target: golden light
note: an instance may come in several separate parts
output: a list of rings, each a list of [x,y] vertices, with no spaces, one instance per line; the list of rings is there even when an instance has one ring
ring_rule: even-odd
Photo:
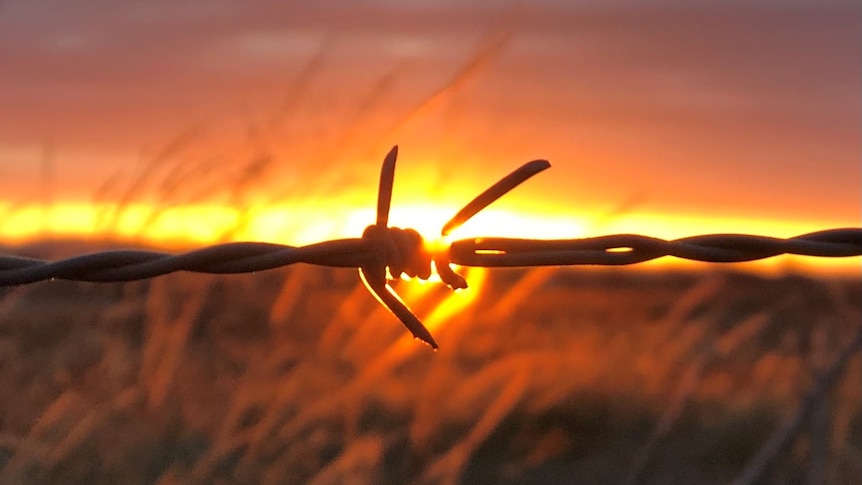
[[[375,219],[375,209],[365,200],[355,200],[346,194],[323,201],[292,201],[274,205],[257,205],[242,211],[228,205],[212,204],[195,204],[156,208],[142,203],[120,206],[116,204],[68,203],[18,205],[0,205],[0,240],[17,243],[53,237],[71,237],[89,239],[111,239],[178,249],[186,249],[226,241],[260,241],[300,246],[333,239],[358,237]],[[576,213],[565,205],[546,204],[540,212],[504,199],[483,210],[445,238],[440,236],[441,227],[460,209],[460,205],[433,199],[421,200],[421,191],[409,193],[406,202],[395,197],[389,219],[390,226],[417,229],[429,245],[444,248],[453,240],[480,236],[537,239],[570,239],[611,234],[642,234],[669,239],[705,234],[726,233],[760,234],[778,237],[789,237],[840,225],[823,222],[760,221],[740,218],[656,214],[642,211],[619,214],[610,219],[599,211]],[[458,268],[467,279],[470,287],[465,291],[455,291],[430,304],[431,291],[441,282],[435,272],[428,283],[415,280],[399,283],[399,290],[407,306],[426,302],[420,319],[432,334],[475,301],[483,291],[490,272],[487,268]],[[798,271],[834,276],[859,275],[861,258],[819,258],[782,256],[748,263],[738,263],[730,266],[766,275]],[[670,269],[704,270],[717,265],[665,257],[626,268],[625,271],[666,271]],[[466,190],[462,201],[470,200]]]
[[[483,290],[489,271],[487,268],[462,268],[459,270],[469,282],[470,287],[465,290],[456,290],[449,295],[439,304],[435,308],[423,321],[426,327],[433,332],[438,329],[455,315],[467,307],[478,298]]]
[[[434,304],[429,312],[417,315],[429,331],[434,334],[460,312],[469,307],[483,292],[489,273],[488,268],[460,267],[456,269],[469,281],[469,288],[462,290],[456,290],[448,293],[438,302]],[[431,282],[436,278],[436,274],[431,281],[425,281],[414,279],[399,282],[398,291],[407,305],[417,304],[431,296],[431,291],[437,286]],[[407,339],[402,339],[395,345],[403,350],[415,348]]]
[[[155,209],[144,204],[131,204],[121,208],[114,204],[58,203],[46,208],[36,204],[14,206],[10,204],[0,205],[0,240],[12,244],[53,237],[118,240],[177,249],[185,249],[219,242],[245,240],[304,245],[331,239],[357,237],[374,219],[374,209],[354,200],[334,199],[325,203],[307,204],[297,201],[276,205],[253,208],[245,212],[225,205],[199,204]],[[724,233],[760,234],[776,237],[790,237],[831,227],[842,227],[841,221],[761,221],[735,217],[710,217],[633,212],[594,224],[602,215],[586,212],[576,215],[567,207],[549,205],[543,213],[538,214],[520,210],[500,201],[500,208],[488,207],[444,239],[439,236],[441,226],[461,207],[450,203],[400,203],[396,200],[391,210],[389,225],[414,228],[422,234],[428,244],[444,245],[455,239],[483,236],[516,237],[538,239],[567,239],[612,234],[642,234],[669,239],[705,234]],[[733,267],[768,274],[797,270],[822,274],[853,275],[860,272],[859,258],[820,258],[796,256],[780,256],[750,263],[733,263]],[[670,268],[705,269],[712,265],[667,257],[636,265],[637,270],[655,271]],[[105,227],[105,220],[113,221],[111,227]]]

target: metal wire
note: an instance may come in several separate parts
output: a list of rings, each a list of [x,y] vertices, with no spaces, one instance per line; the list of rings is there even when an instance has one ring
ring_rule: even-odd
[[[845,228],[820,231],[786,239],[752,235],[730,234],[718,234],[694,236],[670,241],[641,235],[613,235],[582,239],[560,240],[539,240],[496,238],[479,238],[455,241],[449,249],[450,259],[458,265],[493,267],[585,265],[630,265],[666,256],[698,261],[718,263],[743,262],[767,258],[783,254],[789,254],[822,257],[849,257],[862,255],[862,228]]]
[[[862,256],[862,228],[832,229],[785,239],[754,235],[726,234],[703,235],[673,240],[627,234],[564,240],[549,240],[494,238],[474,238],[455,241],[444,250],[431,253],[416,230],[387,227],[397,153],[397,145],[384,158],[379,187],[376,223],[367,228],[361,238],[332,240],[301,247],[255,242],[242,242],[221,244],[179,254],[138,250],[111,250],[54,261],[0,255],[0,287],[26,284],[55,279],[91,282],[116,282],[145,279],[180,271],[220,274],[256,272],[301,263],[325,266],[358,268],[363,281],[371,292],[403,322],[414,336],[437,348],[432,336],[387,283],[387,277],[396,278],[401,275],[429,279],[432,260],[443,282],[453,288],[466,288],[468,283],[449,266],[514,267],[584,265],[630,265],[666,256],[715,263],[751,261],[786,254],[822,257],[843,257]],[[442,229],[443,235],[448,234],[497,199],[534,175],[550,167],[548,161],[536,160],[522,166],[493,185],[460,210]]]
[[[460,266],[509,267],[586,265],[630,265],[666,256],[715,263],[744,262],[786,254],[822,257],[843,257],[862,256],[862,229],[848,228],[822,231],[785,239],[751,235],[718,234],[698,236],[670,241],[641,235],[615,235],[569,240],[544,240],[489,238],[464,239],[453,242],[448,249],[449,262]],[[241,242],[216,245],[180,254],[152,251],[130,250],[111,250],[74,257],[54,262],[13,256],[0,256],[0,286],[21,285],[55,279],[91,282],[118,282],[145,279],[180,271],[215,274],[230,274],[262,271],[304,262],[321,266],[358,268],[372,260],[374,252],[369,241],[356,238],[329,241],[301,247],[265,243]],[[417,266],[405,267],[392,260],[386,266],[393,277],[403,274],[427,280],[430,275],[430,266],[420,265],[424,272],[416,271]],[[423,256],[398,250],[388,253],[387,259],[409,259]]]

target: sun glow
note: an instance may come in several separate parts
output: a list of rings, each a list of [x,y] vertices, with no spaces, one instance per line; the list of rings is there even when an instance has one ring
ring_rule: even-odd
[[[16,207],[0,206],[0,241],[18,243],[48,237],[110,238],[124,240],[136,240],[157,245],[182,246],[212,243],[222,240],[252,240],[297,245],[303,245],[336,238],[359,237],[367,226],[374,223],[374,208],[344,209],[356,204],[324,204],[312,205],[297,203],[254,208],[244,213],[230,207],[213,204],[190,205],[157,209],[139,203],[119,208],[113,204],[70,203],[55,205],[47,209],[35,204]],[[586,219],[580,221],[545,215],[531,215],[501,210],[487,209],[450,235],[450,239],[481,236],[498,236],[560,238],[585,236]],[[442,226],[458,208],[415,204],[391,208],[390,226],[416,229],[430,242],[439,239]]]
[[[434,309],[423,321],[426,327],[432,332],[436,331],[454,315],[466,308],[479,297],[483,288],[488,275],[488,269],[484,268],[462,268],[460,270],[469,282],[470,287],[465,290],[457,290],[447,297],[438,305]]]

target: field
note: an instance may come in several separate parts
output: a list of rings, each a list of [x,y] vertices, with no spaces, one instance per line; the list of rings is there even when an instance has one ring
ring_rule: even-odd
[[[507,203],[479,234],[548,238],[633,232],[669,238],[730,231],[784,237],[812,230],[859,224],[859,7],[848,2],[699,2],[478,2],[219,2],[131,2],[104,6],[0,0],[1,45],[0,89],[0,241],[21,247],[0,247],[0,253],[54,259],[103,249],[102,243],[57,239],[103,237],[163,246],[245,240],[304,244],[358,233],[372,220],[380,157],[396,143],[403,147],[390,222],[438,235],[440,227],[423,209],[455,210],[520,163],[540,157],[554,162],[553,172],[507,196]],[[435,335],[439,351],[420,343],[362,287],[355,270],[296,266],[252,274],[221,276],[180,273],[120,285],[51,281],[0,290],[0,485],[11,484],[609,484],[862,484],[862,272],[841,277],[788,264],[783,275],[747,272],[735,265],[697,265],[695,269],[600,268],[464,270],[471,288],[454,294],[442,285],[398,280],[398,292]]]
[[[250,275],[226,276],[179,274],[124,284],[85,284],[58,281],[0,289],[0,483],[647,483],[749,483],[742,473],[758,453],[770,459],[746,472],[760,483],[857,483],[862,473],[862,366],[858,353],[848,361],[839,357],[860,329],[862,282],[796,275],[766,278],[712,265],[709,272],[644,272],[623,268],[471,271],[466,274],[475,287],[454,296],[443,286],[399,281],[399,292],[431,329],[441,347],[436,353],[417,341],[362,288],[354,271],[298,266]],[[824,392],[822,376],[831,365],[839,378]],[[770,439],[780,446],[782,432],[789,439],[773,453],[763,449]],[[39,248],[14,248],[16,254],[40,252]]]

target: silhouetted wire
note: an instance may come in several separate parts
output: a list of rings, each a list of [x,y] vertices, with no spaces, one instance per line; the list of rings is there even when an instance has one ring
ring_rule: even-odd
[[[332,240],[300,247],[258,242],[240,242],[221,244],[179,254],[139,250],[110,250],[54,261],[0,255],[0,287],[28,284],[53,279],[93,282],[117,282],[145,279],[180,271],[216,274],[249,273],[302,263],[324,266],[358,268],[365,286],[408,327],[414,336],[437,348],[432,336],[387,283],[387,277],[396,278],[402,275],[427,279],[431,276],[433,262],[442,281],[452,288],[467,288],[467,282],[449,266],[514,267],[591,265],[631,265],[666,256],[712,263],[746,262],[786,254],[822,257],[843,257],[862,256],[862,228],[829,229],[785,239],[763,236],[735,234],[712,234],[669,240],[639,235],[625,234],[566,240],[548,240],[501,238],[471,238],[454,241],[444,250],[432,252],[416,230],[387,227],[397,155],[397,145],[384,158],[379,185],[376,223],[368,227],[360,238]],[[471,201],[443,226],[442,235],[448,234],[506,193],[551,165],[546,160],[535,160],[510,173]]]
[[[472,238],[454,241],[448,249],[448,262],[461,266],[488,267],[518,267],[586,265],[630,265],[666,256],[712,263],[746,262],[786,254],[821,257],[843,257],[862,256],[862,229],[847,228],[821,231],[786,239],[750,235],[718,234],[668,240],[638,235],[614,235],[568,240],[541,240],[498,238]],[[368,241],[356,238],[327,241],[302,247],[266,243],[242,242],[221,244],[179,254],[138,250],[111,250],[52,261],[12,256],[0,256],[0,286],[22,285],[53,279],[93,282],[118,282],[145,279],[180,271],[215,274],[228,274],[257,272],[300,263],[332,267],[347,267],[358,268],[372,260],[376,253]],[[410,260],[417,257],[416,253],[402,253],[397,246],[388,250],[386,259]],[[404,274],[420,277],[418,270],[412,275],[402,266],[401,270],[393,270],[388,262],[386,266],[394,276]],[[430,266],[424,278],[430,277]]]
[[[639,235],[613,235],[581,239],[561,240],[542,240],[495,238],[478,238],[455,241],[448,250],[453,263],[465,266],[501,267],[534,266],[597,265],[630,265],[666,256],[705,262],[719,263],[746,262],[786,254],[823,257],[846,257],[862,255],[862,229],[847,228],[820,231],[786,239],[753,235],[727,234],[702,235],[673,240],[667,240]]]

